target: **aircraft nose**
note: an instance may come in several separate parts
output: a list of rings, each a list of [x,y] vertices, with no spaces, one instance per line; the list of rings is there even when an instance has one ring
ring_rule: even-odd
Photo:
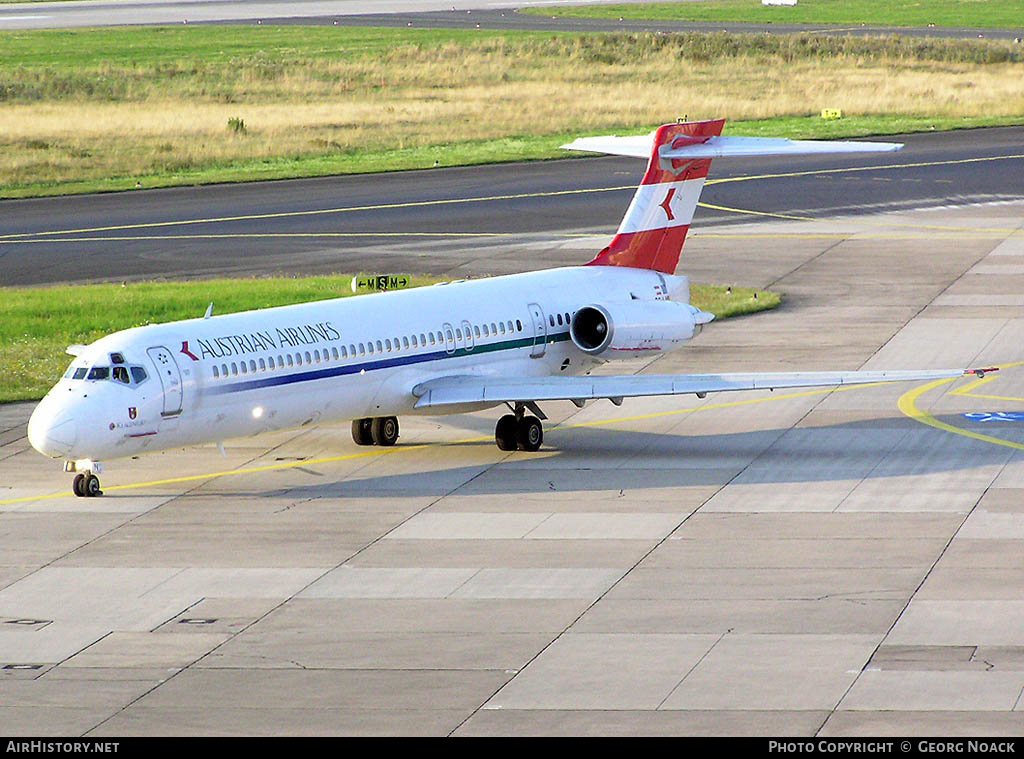
[[[67,455],[73,448],[77,441],[77,424],[71,412],[60,408],[54,408],[42,402],[35,410],[30,418],[28,426],[28,438],[34,449],[47,456],[57,458]]]

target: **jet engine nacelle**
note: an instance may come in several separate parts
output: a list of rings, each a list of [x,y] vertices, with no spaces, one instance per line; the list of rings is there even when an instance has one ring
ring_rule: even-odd
[[[570,337],[578,349],[593,356],[606,359],[634,357],[668,351],[699,333],[701,326],[714,317],[688,304],[670,301],[632,301],[605,305],[592,304],[579,309],[572,318],[570,326]]]

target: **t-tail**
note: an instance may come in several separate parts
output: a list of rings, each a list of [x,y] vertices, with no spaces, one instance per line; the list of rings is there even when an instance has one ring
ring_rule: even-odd
[[[746,157],[766,155],[895,151],[903,148],[899,143],[857,142],[799,141],[778,138],[728,137],[720,136],[726,120],[666,124],[651,134],[637,137],[599,137],[578,139],[562,148],[649,159],[647,169],[613,240],[588,265],[617,266],[655,270],[667,274],[674,274],[713,157]]]

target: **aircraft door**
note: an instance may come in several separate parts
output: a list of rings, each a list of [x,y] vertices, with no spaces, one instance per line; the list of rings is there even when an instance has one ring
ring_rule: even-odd
[[[544,313],[539,304],[532,303],[528,305],[534,327],[534,340],[530,356],[533,358],[539,358],[544,356],[547,338],[547,326]]]
[[[183,396],[181,375],[172,353],[164,347],[152,347],[147,352],[154,363],[163,391],[163,407],[162,414],[164,418],[177,416],[182,410]]]
[[[465,343],[467,351],[472,351],[475,346],[472,324],[467,320],[462,320],[461,326],[466,336],[466,339]]]
[[[443,323],[442,328],[446,352],[450,355],[455,354],[456,348],[455,333],[454,328],[451,323]]]

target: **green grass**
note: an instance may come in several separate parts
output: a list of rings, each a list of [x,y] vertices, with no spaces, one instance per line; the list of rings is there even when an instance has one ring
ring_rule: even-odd
[[[320,277],[210,280],[186,282],[148,282],[32,288],[0,288],[0,402],[34,400],[43,397],[72,360],[64,351],[69,344],[88,344],[105,335],[131,327],[201,317],[211,301],[216,314],[221,314],[340,297],[351,296],[351,274]],[[779,295],[757,290],[757,300],[752,297],[754,290],[736,288],[728,295],[723,287],[693,286],[692,295],[694,304],[723,318],[777,306]],[[437,280],[415,276],[414,286],[429,284]]]
[[[380,56],[399,44],[441,45],[445,43],[526,35],[531,38],[545,39],[554,37],[556,33],[370,27],[197,25],[190,26],[115,27],[90,29],[8,30],[0,32],[1,68],[46,68],[71,74],[101,63],[113,67],[161,67],[157,72],[158,78],[174,78],[209,70],[219,74],[219,66],[256,63],[263,69],[256,74],[270,77],[282,67],[312,59],[333,61]]]
[[[795,7],[762,6],[761,0],[706,0],[702,2],[671,2],[616,5],[570,6],[552,6],[525,8],[518,12],[547,16],[678,21],[751,23],[819,24],[923,27],[931,25],[942,27],[1024,29],[1024,0],[800,0]]]
[[[64,348],[72,344],[88,344],[109,333],[137,326],[201,317],[210,302],[214,303],[214,312],[220,314],[352,295],[350,287],[351,276],[338,275],[325,277],[210,280],[187,282],[149,282],[32,288],[0,288],[0,402],[41,398],[71,361]],[[426,284],[432,280],[417,278],[416,284]]]
[[[927,38],[721,34],[659,34],[543,32],[445,29],[273,26],[173,26],[40,30],[0,30],[0,102],[30,103],[45,100],[138,100],[157,92],[217,100],[280,92],[279,79],[297,69],[321,68],[314,78],[318,82],[338,76],[328,63],[379,60],[397,70],[408,52],[426,51],[449,58],[460,49],[497,53],[510,44],[515,55],[531,58],[573,58],[589,64],[633,62],[653,55],[708,60],[723,58],[778,56],[787,61],[845,55],[866,58],[910,58],[926,61],[991,63],[1024,61],[1024,49],[992,41]],[[629,5],[622,8],[680,13],[699,2],[666,5]],[[573,6],[580,15],[601,13],[620,6]],[[1020,9],[1019,23],[1024,26],[1024,0],[1012,0]],[[339,90],[322,89],[321,94],[337,94]],[[382,87],[397,83],[383,79]],[[230,82],[232,89],[217,88]],[[736,0],[720,0],[724,6]]]
[[[781,303],[781,295],[775,292],[741,287],[700,285],[691,285],[691,303],[696,306],[715,315],[717,320],[754,313],[775,308]]]
[[[553,76],[553,61],[574,62],[564,73],[566,87],[599,86],[636,61],[726,62],[734,69],[796,61],[829,61],[841,58],[858,66],[898,60],[903,68],[922,64],[1016,65],[1024,60],[1024,50],[1015,45],[970,41],[733,35],[598,35],[442,30],[270,26],[266,27],[188,27],[0,32],[0,108],[10,107],[14,125],[49,107],[69,108],[82,103],[148,108],[179,102],[229,104],[229,117],[248,117],[247,106],[278,102],[299,107],[314,102],[380,103],[382,108],[402,107],[402,87],[417,86],[423,104],[458,96],[459,87],[493,92],[496,78],[505,83]],[[545,112],[520,124],[488,123],[489,137],[472,139],[481,129],[439,130],[438,137],[424,137],[425,125],[386,121],[357,138],[339,138],[349,125],[296,122],[294,128],[259,137],[259,119],[245,118],[245,133],[221,127],[221,133],[175,137],[108,136],[107,140],[28,132],[31,137],[0,139],[0,154],[13,162],[0,197],[22,197],[204,183],[382,171],[560,157],[559,145],[580,135],[613,131],[606,116],[561,120]],[[795,137],[834,137],[1018,123],[1024,115],[1008,117],[1003,115],[942,119],[880,115],[824,123],[808,115],[729,124],[731,134],[772,134]],[[545,98],[526,89],[505,95],[532,107]],[[466,56],[491,67],[467,74]],[[246,155],[246,146],[261,138],[268,147]],[[632,122],[623,128],[636,132],[657,125]],[[603,67],[599,82],[586,74]],[[445,65],[439,70],[427,70],[440,59]],[[449,70],[461,73],[441,82]]]
[[[838,139],[843,138],[894,135],[931,131],[948,131],[964,129],[1011,125],[1024,123],[1024,116],[996,117],[936,118],[920,116],[846,116],[840,119],[822,119],[816,116],[787,116],[755,121],[727,122],[724,133],[739,136],[785,137],[793,139]]]
[[[727,116],[727,134],[835,138],[1024,123],[1024,110],[1013,97],[1024,59],[1024,45],[996,41],[777,35],[683,34],[571,34],[448,30],[319,27],[162,27],[0,32],[0,197],[13,198],[199,184],[402,170],[565,157],[558,145],[583,135],[641,133],[687,112],[695,118]],[[846,108],[847,119],[820,121],[801,84],[767,90],[773,72],[811,69],[814,79],[839,93],[826,106]],[[880,102],[874,87],[910,72],[929,79],[909,92],[922,98],[910,105],[905,88]],[[215,109],[209,123],[197,115],[177,122],[182,105]],[[271,107],[287,113],[289,123],[275,122]],[[641,93],[661,92],[658,98],[640,104]],[[246,130],[231,130],[231,119],[244,120]],[[579,92],[587,95],[562,102],[558,95]],[[997,97],[993,82],[1010,89]],[[324,104],[329,110],[306,113]]]
[[[580,6],[550,6],[523,8],[517,12],[551,16],[728,22],[835,24],[862,24],[894,26],[926,26],[1004,28],[1012,29],[1024,26],[1024,2],[1020,0],[800,0],[796,7],[764,7],[759,0],[705,0],[705,2],[669,2],[628,5]],[[33,3],[47,0],[0,0],[0,4]]]
[[[358,174],[572,157],[573,153],[559,149],[560,145],[592,132],[576,132],[557,135],[513,137],[390,150],[304,156],[273,156],[245,161],[235,161],[197,166],[188,170],[55,183],[45,182],[21,185],[10,189],[0,187],[0,198],[21,198],[130,190],[139,185],[146,189],[174,186],[300,178],[346,174]]]
[[[292,157],[284,156],[200,166],[191,170],[54,183],[36,183],[0,190],[0,198],[24,198],[120,191],[166,187],[385,172],[508,162],[521,162],[579,157],[581,153],[562,150],[558,147],[579,137],[594,135],[593,129],[550,136],[526,136],[385,151],[371,151],[353,154]],[[860,116],[826,121],[816,115],[783,117],[760,120],[727,122],[724,135],[783,137],[793,139],[834,139],[907,134],[916,132],[943,131],[1024,124],[1024,116],[947,118],[892,116]],[[659,125],[653,124],[646,128],[606,129],[602,133],[637,134],[652,131]]]

